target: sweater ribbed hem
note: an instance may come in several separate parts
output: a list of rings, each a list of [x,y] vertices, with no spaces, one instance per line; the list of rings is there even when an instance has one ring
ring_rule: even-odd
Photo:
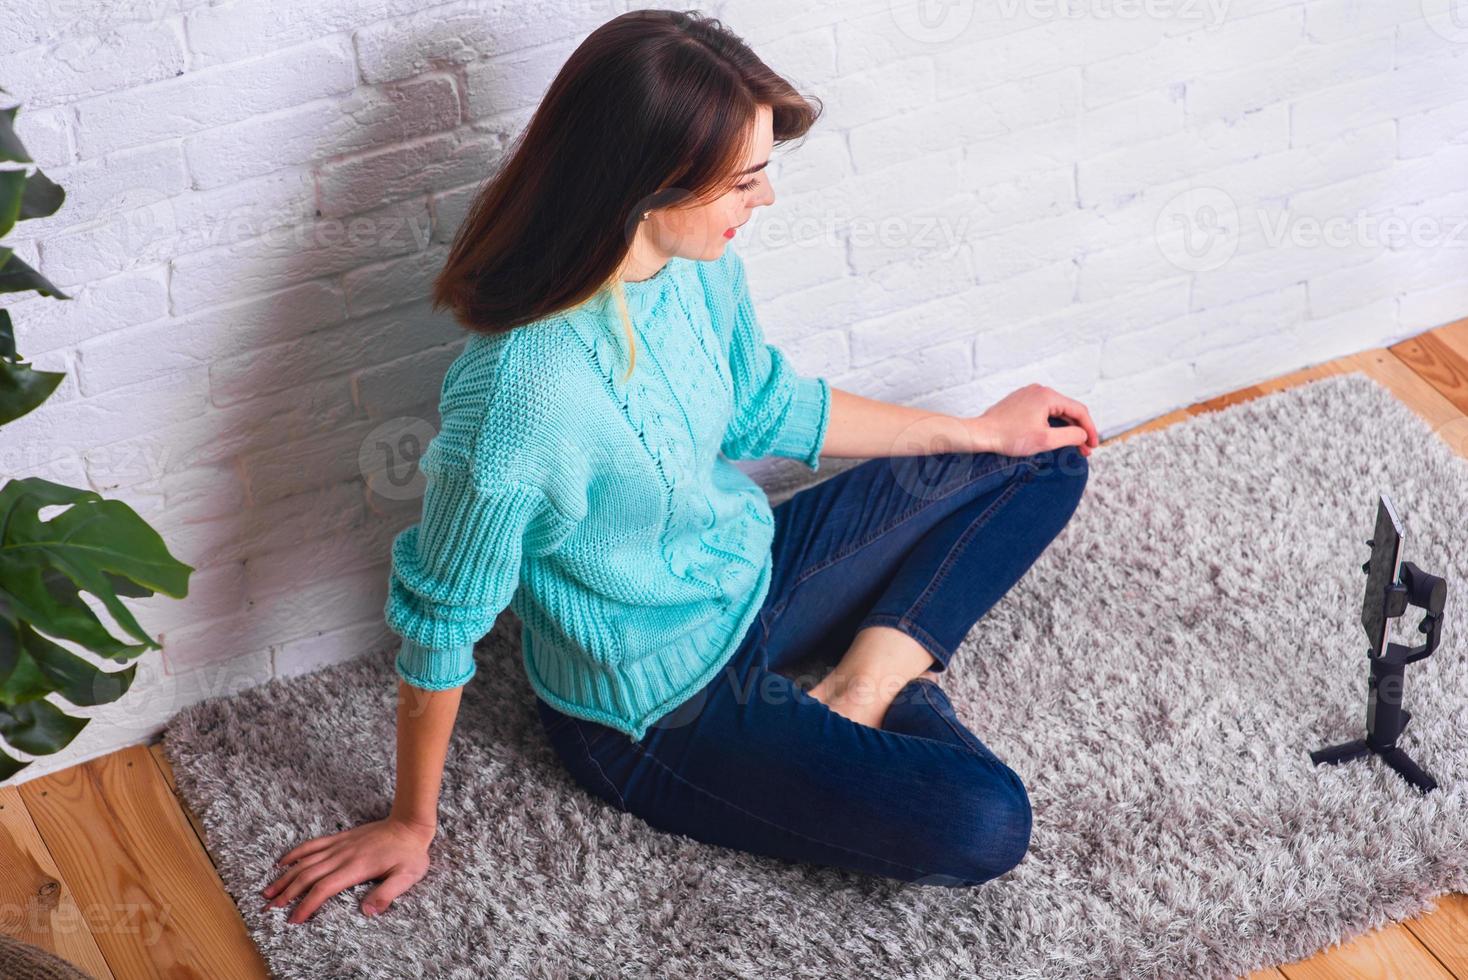
[[[768,593],[772,574],[772,555],[767,553],[759,576],[742,607],[730,606],[725,614],[632,662],[611,665],[592,659],[576,647],[540,647],[527,627],[522,634],[523,659],[529,681],[536,694],[558,711],[620,730],[639,742],[655,721],[676,709],[710,682],[732,657],[753,625]]]
[[[824,441],[830,413],[830,390],[828,381],[822,377],[798,376],[795,380],[795,390],[787,416],[776,443],[771,448],[772,453],[798,459],[814,472],[819,470],[819,457]]]
[[[404,637],[394,664],[396,673],[411,686],[427,690],[445,690],[465,685],[473,676],[476,669],[472,644],[449,650],[433,650]]]

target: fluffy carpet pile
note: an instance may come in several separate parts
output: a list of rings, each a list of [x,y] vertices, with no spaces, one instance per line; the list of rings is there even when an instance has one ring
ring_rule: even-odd
[[[358,912],[367,883],[333,899],[305,926],[287,925],[286,910],[259,911],[272,860],[299,841],[386,814],[393,790],[395,687],[389,652],[197,704],[174,719],[165,742],[181,793],[204,822],[208,847],[273,971],[281,977],[852,977],[950,978],[1237,977],[1433,908],[1435,895],[1468,889],[1468,676],[1461,595],[1468,586],[1468,468],[1420,418],[1364,373],[1321,380],[1096,450],[1088,490],[1072,521],[1021,582],[975,628],[942,681],[963,719],[1026,780],[1036,812],[1031,851],[1017,869],[972,890],[915,886],[761,858],[663,833],[588,796],[560,768],[540,731],[518,654],[518,623],[507,613],[478,646],[479,674],[465,692],[444,782],[431,874],[375,920]],[[1441,786],[1424,797],[1373,757],[1339,766],[1313,766],[1308,751],[1364,735],[1367,659],[1360,612],[1378,491],[1391,493],[1409,535],[1402,555],[1450,583],[1442,646],[1407,670],[1405,702],[1413,717],[1400,743]],[[1390,638],[1416,645],[1419,609],[1392,623]]]

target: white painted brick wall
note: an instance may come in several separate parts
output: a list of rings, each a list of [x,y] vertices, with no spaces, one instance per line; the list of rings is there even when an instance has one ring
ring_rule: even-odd
[[[132,603],[166,650],[147,657],[127,702],[104,710],[68,752],[30,767],[34,776],[151,735],[185,704],[396,645],[381,620],[390,539],[419,515],[413,486],[383,494],[368,488],[367,475],[412,474],[412,440],[434,431],[441,375],[463,342],[451,319],[428,311],[425,295],[475,191],[578,41],[628,0],[576,0],[548,4],[415,0],[150,0],[146,3],[18,4],[0,19],[0,82],[22,103],[18,127],[39,162],[70,194],[57,217],[23,226],[14,248],[76,297],[68,303],[30,297],[12,305],[22,352],[69,377],[45,407],[4,430],[0,476],[42,475],[131,502],[195,569],[189,597]],[[1434,3],[1315,0],[972,0],[938,5],[913,0],[724,0],[712,7],[770,63],[827,105],[819,128],[770,167],[778,203],[759,212],[740,239],[767,332],[807,371],[869,396],[973,415],[1017,387],[1038,379],[1088,402],[1107,436],[1194,400],[1422,331],[1468,313],[1468,35]],[[418,419],[408,434],[383,423]]]

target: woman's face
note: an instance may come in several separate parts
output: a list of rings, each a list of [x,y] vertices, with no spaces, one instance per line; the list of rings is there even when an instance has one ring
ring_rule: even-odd
[[[755,207],[771,204],[775,198],[765,167],[773,147],[772,111],[768,105],[759,105],[757,109],[752,145],[739,169],[752,171],[738,176],[734,187],[712,202],[689,208],[655,210],[641,226],[630,250],[629,267],[635,271],[624,273],[624,279],[641,279],[656,273],[668,259],[675,256],[695,260],[715,260],[737,233],[730,231],[747,222]]]

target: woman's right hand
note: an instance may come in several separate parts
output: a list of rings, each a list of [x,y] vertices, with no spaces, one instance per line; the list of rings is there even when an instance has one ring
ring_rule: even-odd
[[[264,908],[283,906],[305,895],[286,921],[294,924],[305,921],[329,898],[366,880],[384,879],[364,897],[361,908],[365,915],[379,914],[397,897],[425,876],[429,865],[428,847],[437,829],[389,817],[305,841],[279,858],[279,866],[293,865],[261,892],[269,900]]]
[[[1014,457],[1027,456],[1066,446],[1076,446],[1084,457],[1099,445],[1099,436],[1088,410],[1083,404],[1041,384],[1031,384],[1015,391],[998,402],[981,415],[965,420],[975,429],[977,442],[987,451]],[[1071,421],[1072,425],[1052,426],[1049,420],[1052,415]]]

